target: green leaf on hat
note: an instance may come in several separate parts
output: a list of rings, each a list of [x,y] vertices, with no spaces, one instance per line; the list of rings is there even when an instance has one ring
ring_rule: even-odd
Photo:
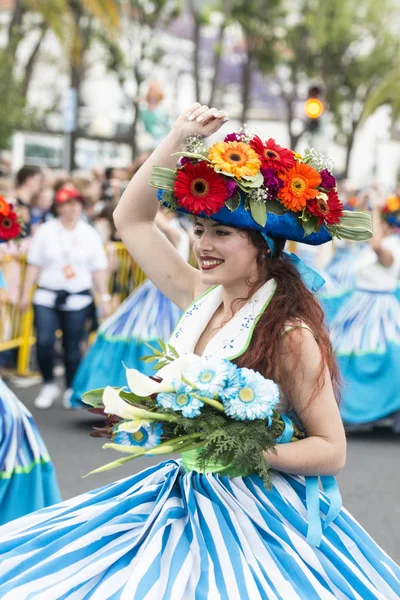
[[[308,236],[315,232],[318,228],[318,218],[314,216],[312,216],[307,220],[303,220],[300,218],[301,219],[301,223],[306,237],[307,236]]]
[[[229,199],[225,202],[225,206],[232,212],[234,212],[240,205],[240,201],[241,199],[240,194],[237,190],[234,195]]]
[[[173,191],[176,177],[176,171],[168,168],[153,166],[152,173],[149,181],[149,185],[156,188],[169,191]]]
[[[226,172],[222,170],[217,170],[219,169],[214,168],[215,172],[222,175],[233,178],[236,176],[232,173]]]
[[[242,190],[247,191],[252,189],[261,187],[264,181],[263,174],[259,171],[255,176],[243,176],[240,180],[236,180],[239,186]]]
[[[267,218],[266,206],[264,202],[257,202],[250,199],[250,202],[249,202],[251,214],[255,222],[256,222],[263,227],[265,226]]]
[[[313,213],[308,212],[306,208],[304,208],[299,218],[303,223],[306,223],[312,219],[315,218],[312,214]]]
[[[258,171],[256,175],[253,175],[249,176],[243,175],[242,178],[243,180],[251,182],[255,181],[258,183],[258,187],[264,182],[264,178],[261,172],[262,171]]]
[[[269,212],[277,215],[281,215],[285,213],[286,211],[282,204],[277,200],[268,200],[266,203],[266,207],[267,213]]]
[[[334,236],[340,239],[345,239],[353,241],[366,241],[372,238],[373,234],[372,219],[371,215],[367,212],[355,211],[344,211],[339,224],[330,226],[326,226],[327,230]]]

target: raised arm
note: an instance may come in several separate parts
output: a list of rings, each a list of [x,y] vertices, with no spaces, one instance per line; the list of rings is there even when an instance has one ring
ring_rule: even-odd
[[[393,255],[390,249],[386,248],[382,243],[384,236],[383,225],[382,221],[380,208],[379,206],[375,206],[372,212],[373,222],[373,238],[369,242],[372,248],[375,252],[381,265],[385,267],[391,267],[393,263],[394,259]]]
[[[159,230],[155,224],[155,220],[159,204],[156,190],[148,185],[153,166],[175,168],[178,157],[170,155],[181,150],[187,138],[194,135],[207,137],[218,130],[227,119],[225,112],[196,103],[180,115],[170,132],[134,176],[125,191],[114,213],[115,224],[127,249],[136,262],[159,289],[177,305],[184,310],[202,290],[198,271],[185,262],[174,247]]]

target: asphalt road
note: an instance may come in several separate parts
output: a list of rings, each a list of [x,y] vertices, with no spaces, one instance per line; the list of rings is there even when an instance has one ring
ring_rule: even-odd
[[[394,560],[400,564],[400,435],[396,436],[383,430],[375,433],[353,435],[348,438],[348,458],[346,467],[338,478],[344,505]],[[158,463],[158,459],[143,459],[131,462],[115,470],[83,478],[90,470],[116,458],[115,453],[109,450],[102,450],[103,440],[90,437],[91,427],[102,424],[103,420],[83,410],[67,411],[61,407],[61,400],[49,410],[36,410],[32,404],[39,387],[19,388],[10,385],[17,395],[34,414],[56,468],[63,498],[67,499],[132,474],[146,467]]]

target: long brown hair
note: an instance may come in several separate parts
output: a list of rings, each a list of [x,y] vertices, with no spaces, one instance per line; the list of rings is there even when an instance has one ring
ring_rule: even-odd
[[[252,296],[258,288],[271,278],[276,280],[277,286],[274,296],[259,320],[255,328],[249,348],[234,362],[240,367],[245,367],[258,371],[266,377],[273,379],[278,383],[282,383],[282,375],[278,358],[282,353],[283,332],[286,325],[300,321],[311,329],[318,345],[321,355],[321,362],[320,369],[311,401],[318,393],[322,389],[326,367],[328,367],[337,401],[340,402],[340,389],[341,385],[339,371],[333,352],[323,311],[319,303],[313,294],[304,284],[297,269],[284,256],[283,251],[285,240],[275,238],[276,248],[276,253],[272,256],[266,243],[259,233],[249,230],[242,230],[258,251],[257,260],[259,276],[257,281],[249,283],[250,290],[246,300]],[[289,347],[294,359],[294,370],[301,360],[300,348],[293,343]]]

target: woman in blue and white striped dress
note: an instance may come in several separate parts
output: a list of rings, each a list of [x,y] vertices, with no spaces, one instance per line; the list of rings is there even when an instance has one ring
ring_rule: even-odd
[[[252,218],[241,195],[239,206],[213,209],[210,220],[199,209],[207,193],[207,209],[215,205],[214,185],[227,194],[225,179],[216,179],[206,163],[201,165],[212,183],[201,177],[193,180],[195,253],[200,269],[191,268],[152,225],[157,211],[157,194],[147,186],[154,164],[171,168],[184,140],[191,135],[207,136],[219,129],[228,115],[197,103],[179,117],[173,129],[132,180],[120,202],[115,218],[124,242],[145,273],[185,312],[170,340],[180,355],[192,352],[209,358],[220,357],[234,360],[240,367],[249,367],[277,381],[281,389],[280,412],[295,411],[307,434],[306,439],[278,445],[276,453],[264,453],[271,468],[272,489],[267,491],[261,478],[236,465],[210,464],[199,470],[194,449],[182,454],[182,460],[170,460],[139,473],[0,528],[0,599],[5,600],[79,600],[92,598],[102,600],[397,600],[400,596],[400,569],[343,508],[334,476],[345,463],[345,437],[333,389],[339,379],[321,309],[301,278],[297,260],[283,253],[285,238],[315,244],[329,240],[328,229],[306,235],[295,217],[269,213],[264,227]],[[234,169],[247,152],[246,166],[259,163],[244,145],[223,146]],[[293,154],[277,145],[266,155],[293,162]],[[313,274],[302,269],[304,277],[313,286]],[[234,401],[253,402],[252,394]],[[317,489],[320,474],[325,494]],[[370,224],[360,227],[369,236]]]
[[[374,239],[355,257],[352,267],[355,289],[350,292],[330,324],[332,343],[345,384],[341,406],[341,413],[349,431],[368,428],[383,422],[392,426],[395,431],[400,431],[400,304],[396,294],[400,272],[400,237],[392,231],[400,225],[400,210],[391,212],[386,204],[382,209],[375,208],[373,213],[374,221]]]
[[[61,501],[54,468],[45,445],[35,422],[31,414],[0,378],[0,525]]]
[[[0,378],[0,525],[61,501],[61,498],[54,470],[48,452],[32,415],[22,403]],[[0,270],[0,287],[5,287],[5,282]]]

